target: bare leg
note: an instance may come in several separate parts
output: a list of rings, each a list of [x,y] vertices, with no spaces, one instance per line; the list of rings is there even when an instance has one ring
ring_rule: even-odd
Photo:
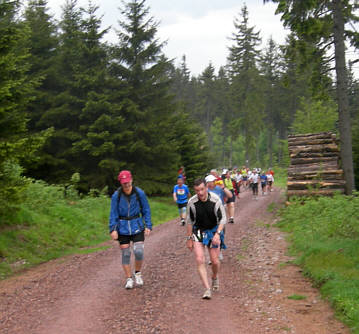
[[[219,256],[220,251],[220,247],[216,247],[218,248],[211,248],[209,249],[209,253],[212,264],[212,277],[213,279],[217,278],[218,273],[220,265]]]
[[[197,265],[198,272],[201,280],[206,289],[210,289],[209,283],[208,281],[207,272],[205,264],[204,247],[204,245],[200,242],[194,242],[194,248],[193,248]]]

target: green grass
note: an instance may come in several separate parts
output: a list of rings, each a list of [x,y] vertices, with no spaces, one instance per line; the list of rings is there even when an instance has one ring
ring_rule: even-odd
[[[55,186],[48,186],[41,182],[32,183],[24,195],[25,200],[16,216],[10,224],[0,227],[0,279],[5,278],[25,268],[70,254],[79,253],[88,253],[106,249],[106,247],[99,244],[109,240],[108,225],[108,220],[110,208],[110,200],[107,196],[79,198],[75,196],[71,198],[64,198],[63,188]],[[171,196],[167,198],[149,198],[153,225],[157,225],[177,217],[178,212]]]
[[[272,170],[274,170],[274,186],[286,189],[287,185],[287,170],[286,168],[276,167]]]
[[[350,196],[336,195],[332,198],[326,197],[320,197],[316,199],[305,199],[291,200],[291,205],[281,211],[281,219],[278,225],[285,231],[289,232],[290,250],[291,254],[296,256],[295,263],[301,266],[304,274],[312,279],[314,284],[319,288],[323,296],[331,302],[338,316],[342,320],[352,329],[353,333],[359,334],[359,201],[359,196]]]
[[[289,296],[286,298],[293,300],[303,300],[307,298],[306,296],[294,294]]]

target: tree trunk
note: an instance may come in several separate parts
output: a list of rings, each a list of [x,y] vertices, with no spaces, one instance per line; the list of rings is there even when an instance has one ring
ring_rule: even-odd
[[[344,173],[344,177],[346,182],[345,191],[347,195],[350,195],[354,189],[354,172],[353,167],[352,144],[351,129],[348,98],[347,91],[347,72],[345,59],[344,28],[343,5],[343,0],[333,0],[333,17],[334,23],[333,30],[334,34],[335,56],[335,63],[337,83],[336,87],[339,113],[340,148],[341,154],[342,166]]]
[[[269,126],[268,131],[268,148],[267,146],[269,158],[268,164],[268,167],[272,168],[273,162],[273,131],[272,126]]]
[[[231,169],[232,167],[232,161],[233,147],[233,143],[232,136],[230,136],[230,145],[229,160],[229,165],[228,165]]]

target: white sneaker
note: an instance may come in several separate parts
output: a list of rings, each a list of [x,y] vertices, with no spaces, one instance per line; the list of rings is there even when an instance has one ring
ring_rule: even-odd
[[[220,251],[219,256],[219,260],[222,261],[223,261],[223,256],[222,251]]]
[[[211,289],[207,289],[204,294],[203,293],[202,299],[211,299],[212,294],[211,293]]]
[[[134,282],[132,278],[127,278],[125,288],[128,289],[132,289],[134,285]]]
[[[136,274],[135,272],[135,279],[136,285],[141,286],[144,284],[142,277],[141,272],[137,272]]]

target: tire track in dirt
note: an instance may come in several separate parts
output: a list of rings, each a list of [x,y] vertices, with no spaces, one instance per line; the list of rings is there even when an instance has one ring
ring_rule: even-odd
[[[286,243],[282,233],[271,227],[274,217],[266,211],[271,202],[278,203],[283,200],[280,191],[275,191],[254,201],[248,191],[241,194],[241,199],[237,201],[235,223],[227,226],[226,243],[228,248],[224,253],[220,276],[220,289],[210,301],[201,300],[203,289],[196,270],[193,254],[185,248],[185,231],[177,219],[157,227],[145,242],[145,263],[142,271],[146,286],[129,290],[124,289],[124,277],[121,266],[121,254],[117,244],[110,249],[93,254],[72,256],[62,261],[53,261],[12,279],[0,282],[0,333],[72,334],[93,333],[99,334],[124,333],[235,333],[241,334],[284,333],[344,334],[349,332],[342,324],[335,320],[328,304],[321,300],[316,290],[312,288],[310,282],[301,276],[298,268],[290,265],[280,268],[279,264],[290,260],[286,254]],[[303,301],[288,300],[288,296],[295,293],[308,297]]]

